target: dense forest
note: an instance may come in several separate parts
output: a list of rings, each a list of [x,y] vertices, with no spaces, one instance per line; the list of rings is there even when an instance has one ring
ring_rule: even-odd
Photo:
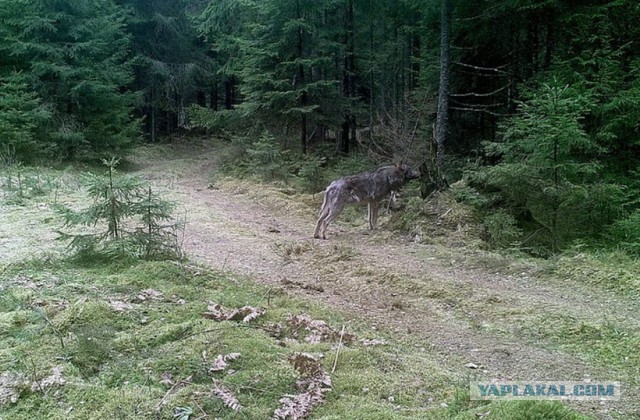
[[[639,192],[640,132],[640,3],[630,0],[422,0],[208,0],[1,0],[0,5],[0,153],[5,164],[102,157],[123,154],[140,141],[157,142],[188,133],[205,134],[239,144],[239,154],[292,175],[312,177],[323,166],[344,158],[369,163],[404,159],[423,169],[423,196],[451,185],[457,198],[476,207],[489,245],[518,247],[539,255],[549,255],[573,246],[617,247],[633,254],[640,253],[640,196]]]

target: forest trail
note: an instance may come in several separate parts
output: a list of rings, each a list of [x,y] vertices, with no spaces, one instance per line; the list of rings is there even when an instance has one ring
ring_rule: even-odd
[[[330,227],[328,240],[312,239],[317,211],[322,198],[320,193],[313,197],[313,205],[289,198],[275,189],[262,189],[243,183],[210,183],[219,160],[214,150],[173,146],[171,155],[148,148],[134,157],[135,172],[166,191],[168,197],[177,200],[186,215],[185,250],[190,259],[214,268],[246,275],[256,281],[337,309],[358,321],[364,320],[382,331],[393,333],[399,340],[408,339],[420,351],[430,351],[452,375],[452,381],[465,381],[468,375],[478,374],[482,379],[576,381],[588,379],[617,380],[605,366],[597,366],[562,350],[559,345],[533,339],[536,322],[567,318],[577,323],[607,320],[638,329],[638,304],[631,301],[623,302],[608,292],[589,290],[576,285],[540,280],[532,268],[502,260],[483,260],[482,252],[418,244],[390,232],[384,226],[370,234],[366,229],[364,212],[362,226],[352,227],[339,220]],[[612,412],[628,415],[640,413],[638,405],[629,401],[639,401],[638,390],[624,389],[630,399],[623,403],[586,403],[579,405],[579,410],[603,418],[612,418]],[[464,366],[471,363],[478,368]]]

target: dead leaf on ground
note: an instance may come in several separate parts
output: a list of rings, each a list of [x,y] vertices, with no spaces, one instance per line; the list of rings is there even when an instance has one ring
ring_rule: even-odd
[[[18,402],[17,401],[23,390],[28,386],[28,380],[20,373],[15,373],[7,371],[0,374],[0,406],[5,404]]]
[[[162,300],[163,296],[163,293],[154,289],[145,289],[141,291],[140,291],[136,297],[132,300],[139,302],[143,302],[151,300],[151,301],[155,301]]]
[[[7,371],[0,374],[0,406],[10,403],[16,403],[22,392],[29,390],[32,392],[41,392],[48,388],[58,385],[64,385],[66,381],[63,376],[63,366],[53,366],[51,375],[45,377],[38,380],[30,381],[24,374]]]
[[[207,306],[207,311],[203,313],[203,317],[217,321],[232,320],[241,320],[246,323],[247,323],[261,316],[265,313],[265,309],[249,306],[233,309],[227,309],[220,305],[211,303]]]
[[[356,339],[355,335],[348,333],[343,333],[339,330],[335,329],[330,326],[323,320],[316,320],[305,314],[301,313],[300,315],[292,315],[287,318],[287,325],[290,329],[293,337],[297,338],[301,335],[301,331],[306,331],[307,335],[304,339],[308,342],[314,344],[329,341],[336,341],[341,339],[344,344],[350,344]]]
[[[296,383],[297,388],[301,391],[299,394],[285,396],[279,400],[282,406],[274,411],[274,417],[280,419],[292,418],[293,419],[299,419],[308,417],[314,407],[324,402],[324,394],[332,389],[332,384],[330,376],[326,373],[318,359],[309,353],[296,352],[287,359],[302,376]]]
[[[382,339],[362,339],[358,341],[364,346],[372,346],[387,345],[388,343],[386,340]]]
[[[41,391],[47,388],[51,387],[55,385],[63,385],[67,382],[63,376],[63,372],[64,368],[61,366],[54,366],[52,369],[52,374],[36,382],[32,382],[31,386],[31,390],[35,392],[39,390]]]
[[[229,361],[235,360],[242,355],[239,353],[230,353],[226,355],[218,355],[215,359],[213,363],[208,370],[210,373],[215,372],[219,372],[225,370],[228,366]]]
[[[215,379],[213,380],[214,384],[213,393],[217,396],[222,399],[224,405],[230,408],[235,411],[239,411],[243,408],[239,401],[228,388],[224,387],[218,380]]]
[[[124,302],[120,300],[110,300],[108,304],[114,310],[118,312],[124,312],[128,310],[130,310],[134,307],[131,304]]]

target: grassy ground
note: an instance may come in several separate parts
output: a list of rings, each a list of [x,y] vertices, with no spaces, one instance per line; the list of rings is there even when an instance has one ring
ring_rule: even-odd
[[[372,330],[359,320],[349,320],[326,309],[226,274],[212,272],[203,268],[167,262],[150,262],[124,266],[85,267],[71,263],[27,261],[3,266],[0,276],[0,370],[4,375],[0,395],[12,393],[17,402],[5,402],[0,407],[0,417],[8,419],[173,418],[178,414],[192,413],[191,417],[268,418],[278,406],[283,395],[296,393],[296,372],[287,362],[287,357],[296,350],[319,354],[326,371],[330,372],[337,356],[336,371],[330,374],[334,388],[313,414],[318,418],[475,418],[475,413],[492,413],[485,418],[521,418],[523,404],[477,404],[469,402],[463,378],[454,378],[438,366],[436,358],[426,350],[415,347],[415,343],[394,341],[388,334]],[[384,339],[387,344],[371,346],[356,340],[337,351],[338,339],[313,344],[284,335],[284,340],[272,337],[269,332],[275,323],[285,324],[288,316],[302,313],[324,320],[338,332],[342,325],[359,339]],[[264,316],[250,323],[206,319],[202,314],[212,301],[226,307],[261,306],[267,310]],[[531,407],[550,418],[580,418],[558,404],[536,403]],[[214,380],[229,389],[244,407],[237,412],[226,406],[213,392]],[[208,372],[216,356],[239,352],[241,357],[229,362],[229,371]]]
[[[78,203],[81,199],[74,170],[50,171],[22,169],[21,179],[49,179],[49,184],[16,190],[15,183],[8,185],[4,175],[0,250],[3,257],[0,267],[0,419],[205,418],[271,418],[283,396],[299,393],[295,385],[300,376],[286,359],[295,352],[307,352],[317,356],[332,380],[332,389],[312,412],[312,418],[343,419],[441,418],[460,419],[575,419],[587,418],[556,402],[470,402],[467,384],[473,375],[459,373],[420,337],[373,327],[367,318],[341,312],[310,299],[291,297],[285,287],[258,285],[248,278],[196,265],[167,262],[88,264],[68,259],[61,244],[52,242],[59,224],[50,206],[53,202]],[[599,365],[609,365],[632,384],[638,370],[638,332],[634,325],[626,325],[616,320],[578,324],[568,315],[559,318],[556,311],[520,311],[523,325],[536,326],[512,330],[508,317],[514,314],[510,301],[492,300],[490,313],[485,311],[487,301],[465,296],[465,289],[438,288],[434,278],[426,291],[417,283],[406,283],[414,296],[421,295],[434,308],[445,303],[460,320],[474,313],[489,314],[475,328],[526,342],[543,342],[548,349],[558,348]],[[335,334],[314,344],[285,326],[291,316],[305,313],[315,320],[325,320]],[[215,321],[202,315],[213,302],[232,309],[246,305],[265,308],[265,315],[247,324],[240,321]],[[340,264],[352,264],[358,256],[356,248],[340,243],[322,259],[325,268],[339,269]],[[279,241],[274,250],[285,262],[310,252],[308,243]],[[550,283],[563,274],[570,282],[572,260],[561,260],[545,268]],[[240,354],[223,371],[212,370],[218,355]],[[222,387],[232,394],[243,407],[237,411],[225,404],[219,394]],[[610,269],[590,258],[591,276],[606,279]],[[418,310],[417,303],[405,302],[400,294],[391,310]],[[343,328],[356,338],[341,345],[338,332]],[[368,272],[366,278],[383,280],[387,274]],[[381,339],[386,344],[370,345],[360,339]],[[480,258],[469,264],[499,264]],[[632,286],[618,292],[628,297]],[[593,280],[595,290],[605,280]]]

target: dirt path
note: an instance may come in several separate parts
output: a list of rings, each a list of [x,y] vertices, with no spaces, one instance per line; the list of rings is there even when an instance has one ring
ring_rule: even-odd
[[[190,258],[218,269],[226,269],[249,276],[259,282],[287,289],[288,293],[305,296],[359,317],[435,353],[452,375],[462,378],[470,371],[464,365],[471,362],[479,366],[483,378],[531,380],[581,380],[589,378],[615,381],[603,366],[594,366],[547,343],[537,343],[523,332],[536,327],[530,324],[545,314],[568,315],[579,325],[582,320],[607,319],[637,328],[638,304],[621,302],[604,292],[595,296],[587,290],[540,281],[525,267],[518,272],[465,266],[455,251],[410,242],[383,229],[370,235],[363,227],[354,228],[338,222],[330,228],[330,240],[312,240],[316,208],[285,197],[275,191],[263,191],[239,184],[210,187],[210,180],[216,166],[216,152],[204,150],[187,152],[176,147],[176,153],[169,158],[156,156],[150,151],[136,159],[141,175],[158,185],[169,189],[185,208],[187,221],[184,247]],[[640,410],[638,405],[623,403],[581,405],[579,409],[609,419],[614,411],[625,417]],[[626,390],[637,396],[637,390]]]

